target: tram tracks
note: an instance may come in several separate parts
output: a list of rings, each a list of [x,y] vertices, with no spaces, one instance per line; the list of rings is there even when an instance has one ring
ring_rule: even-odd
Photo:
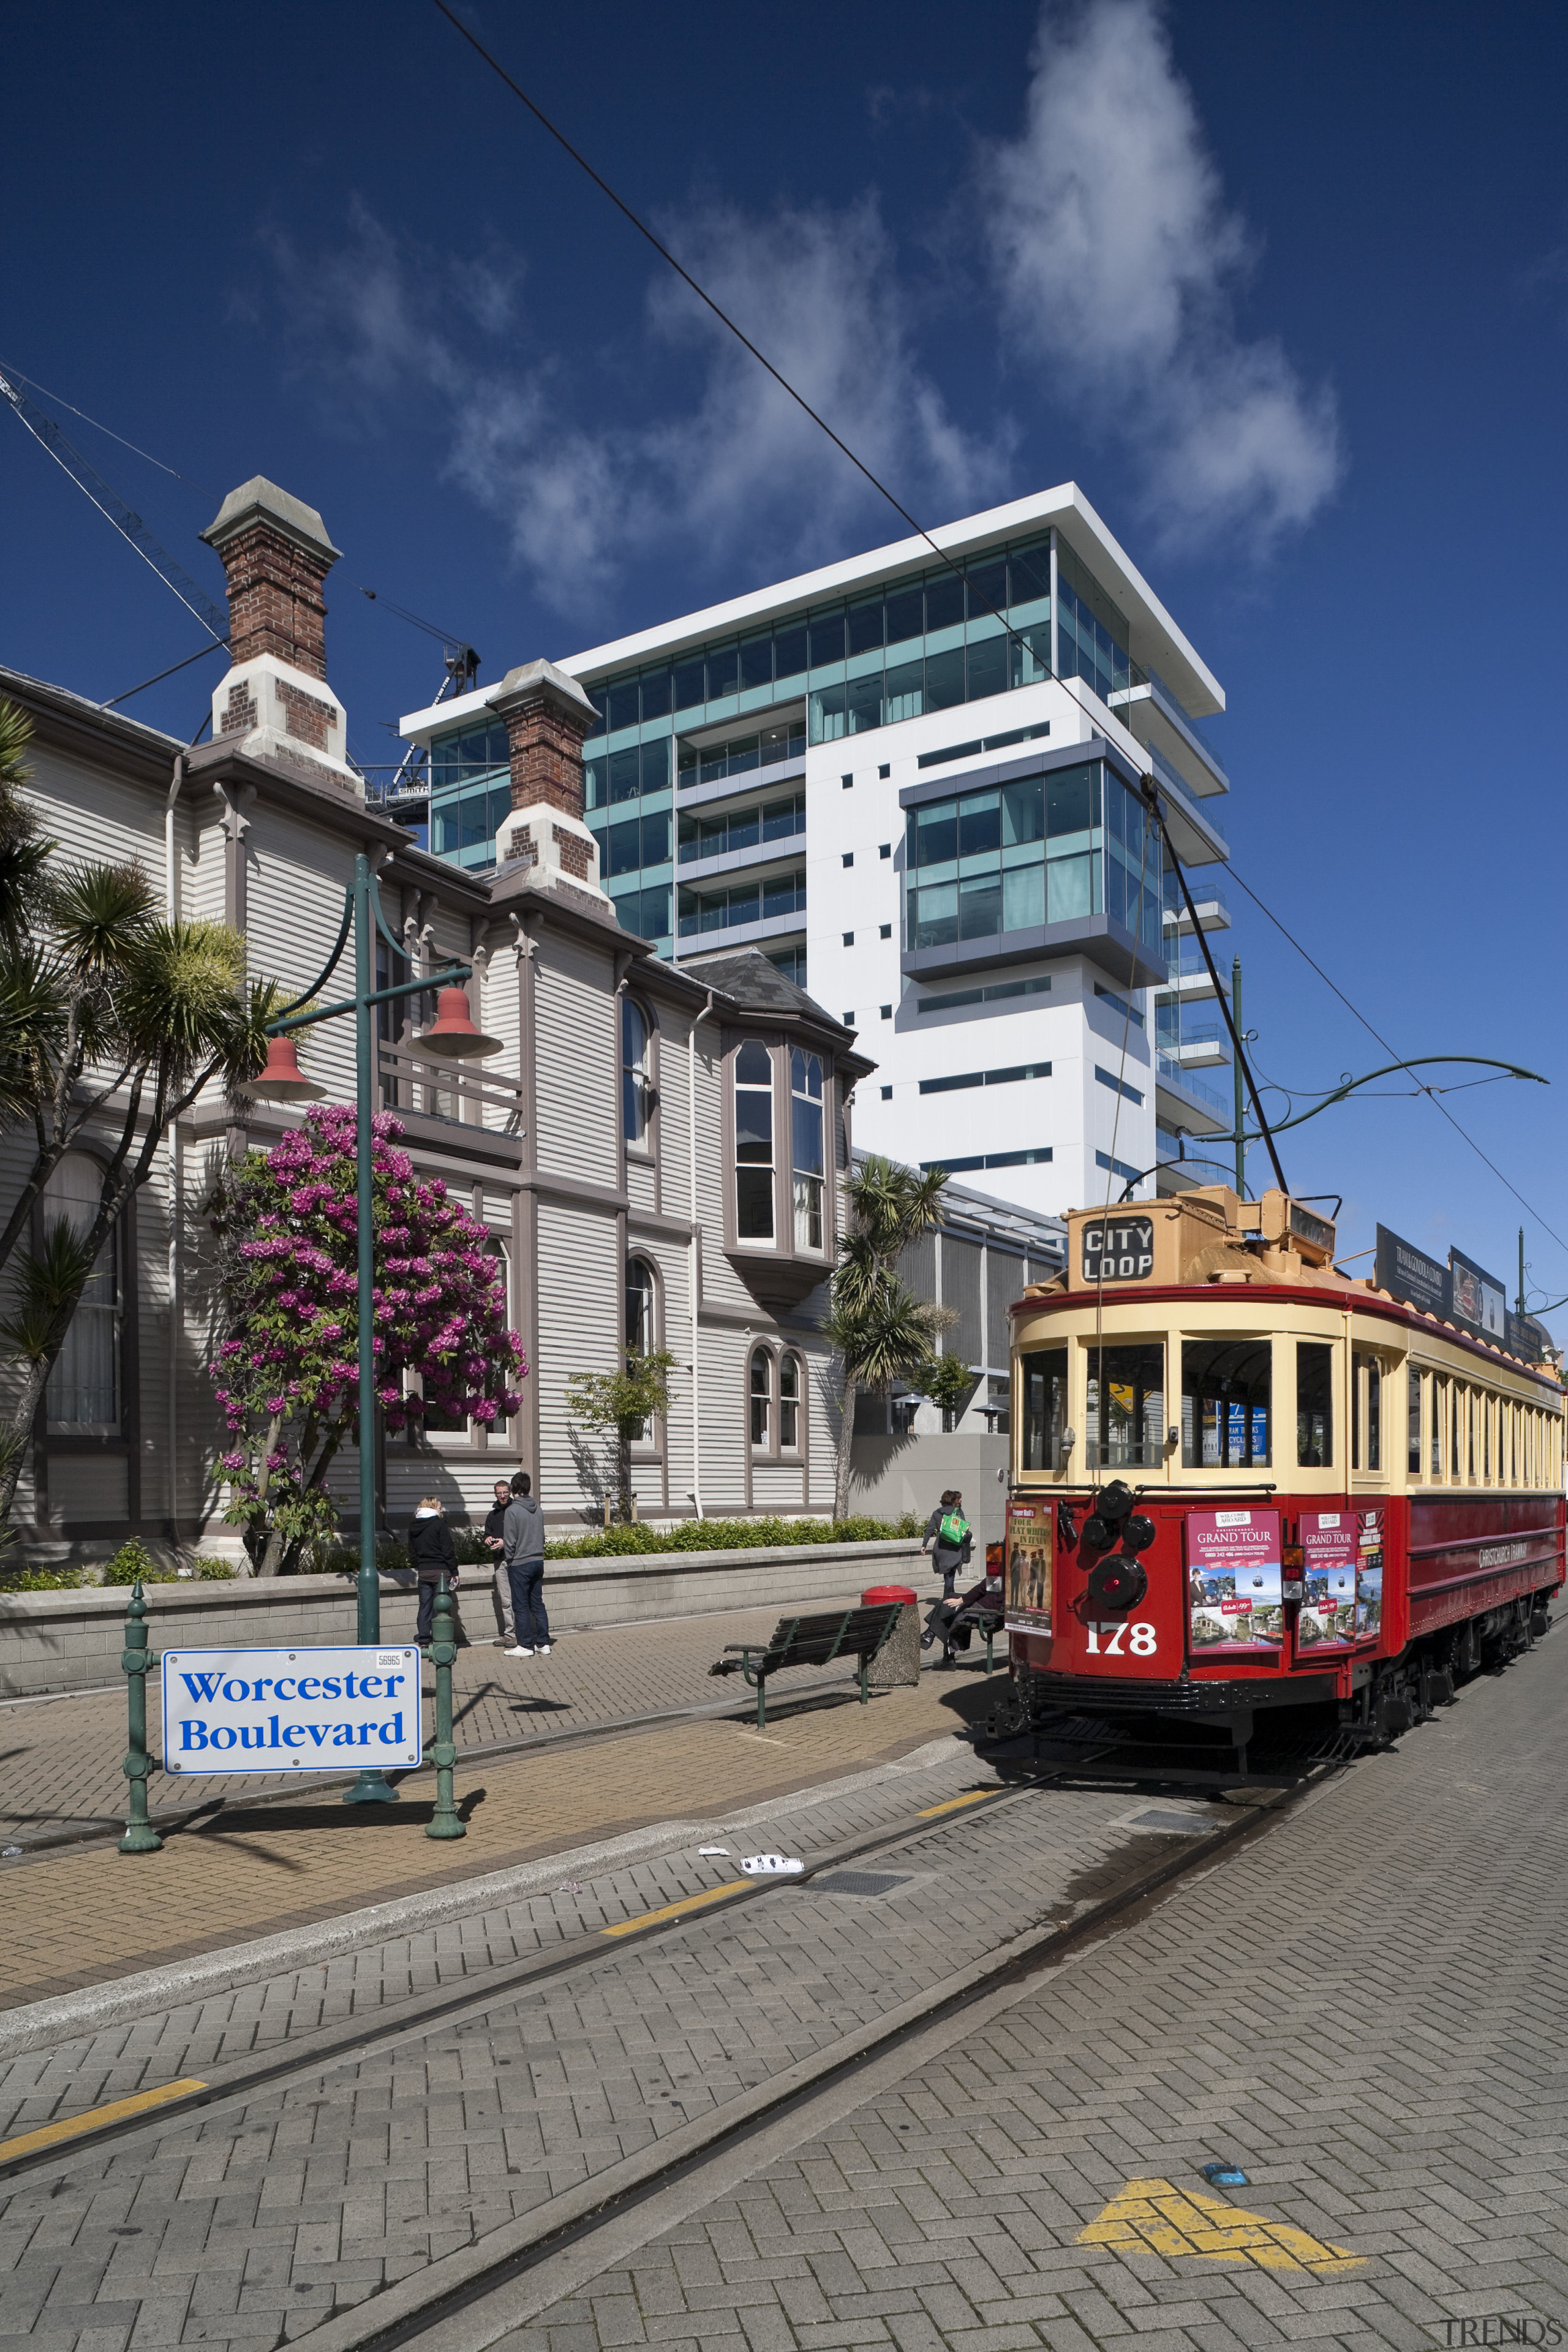
[[[476,2347],[495,2337],[481,2306],[501,2294],[513,2326],[519,2283],[531,2308],[544,2308],[563,2262],[590,2276],[616,2235],[668,2226],[653,2216],[671,2197],[711,2195],[714,2172],[766,2161],[780,2133],[809,2137],[835,2101],[860,2102],[878,2071],[905,2063],[920,2038],[970,2030],[980,2005],[1004,2007],[1017,1985],[1136,1915],[1179,1881],[1257,1837],[1333,1769],[1320,1766],[1245,1811],[1181,1839],[1129,1839],[1127,1867],[1067,1919],[1040,1917],[889,2011],[584,2180],[308,2330],[314,2352],[388,2352],[438,2326]],[[297,2038],[265,2057],[239,2061],[166,2099],[154,2112],[79,2118],[70,2137],[16,2152],[0,2166],[0,2178],[18,2185],[65,2173],[113,2142],[152,2141],[187,2117],[237,2116],[258,2093],[305,2087],[373,2057],[479,2024],[548,1981],[602,1966],[628,1947],[680,1932],[700,1934],[748,1904],[785,1902],[844,1864],[889,1860],[912,1844],[1108,1768],[1130,1797],[1172,1792],[1183,1776],[1166,1768],[1115,1769],[1112,1740],[1080,1738],[1070,1752],[1014,1781],[921,1808],[811,1854],[804,1879],[733,1883],[682,1898],[653,1913],[596,1929],[434,1999],[422,1993],[364,2021],[342,2021]]]

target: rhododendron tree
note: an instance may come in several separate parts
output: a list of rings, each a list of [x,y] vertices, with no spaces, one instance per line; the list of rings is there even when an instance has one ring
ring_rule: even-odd
[[[358,1436],[356,1115],[352,1107],[321,1105],[268,1152],[253,1151],[224,1175],[208,1208],[220,1244],[223,1335],[211,1370],[231,1442],[221,1461],[231,1484],[226,1520],[243,1527],[259,1574],[277,1574],[306,1543],[334,1533],[338,1511],[325,1482],[334,1456]],[[519,1333],[507,1328],[504,1265],[489,1251],[488,1234],[453,1202],[441,1181],[416,1177],[395,1115],[373,1117],[374,1328],[377,1397],[387,1430],[417,1429],[426,1412],[492,1424],[518,1412],[526,1368]]]

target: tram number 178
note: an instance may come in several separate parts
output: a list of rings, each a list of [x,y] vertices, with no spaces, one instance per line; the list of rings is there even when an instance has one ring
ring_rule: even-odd
[[[1125,1654],[1147,1657],[1156,1654],[1156,1627],[1152,1622],[1103,1621],[1086,1621],[1089,1654],[1111,1655]]]

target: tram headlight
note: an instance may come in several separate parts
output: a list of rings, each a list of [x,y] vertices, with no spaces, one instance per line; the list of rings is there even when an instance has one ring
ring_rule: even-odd
[[[1135,1500],[1133,1492],[1123,1480],[1117,1479],[1107,1483],[1096,1493],[1092,1508],[1098,1517],[1117,1526],[1131,1512]]]
[[[1155,1525],[1150,1518],[1135,1512],[1128,1517],[1121,1528],[1121,1538],[1123,1550],[1135,1554],[1142,1552],[1153,1542],[1156,1533]]]
[[[1099,1561],[1087,1579],[1088,1597],[1097,1609],[1120,1613],[1136,1607],[1148,1591],[1148,1576],[1142,1563],[1133,1556],[1117,1552]]]

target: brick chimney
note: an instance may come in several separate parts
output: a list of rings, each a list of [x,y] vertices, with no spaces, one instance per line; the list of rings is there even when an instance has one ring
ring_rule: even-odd
[[[607,897],[599,885],[599,846],[585,824],[582,744],[599,724],[598,715],[577,680],[542,658],[511,670],[489,699],[490,709],[507,723],[510,756],[511,811],[497,831],[498,865],[519,859],[537,869],[534,878],[544,883],[561,878],[603,900]]]
[[[213,524],[201,535],[224,562],[229,607],[231,669],[214,695],[213,738],[300,776],[363,796],[363,782],[346,761],[346,714],[326,681],[323,580],[339,557],[318,511],[258,476],[227,495]]]

